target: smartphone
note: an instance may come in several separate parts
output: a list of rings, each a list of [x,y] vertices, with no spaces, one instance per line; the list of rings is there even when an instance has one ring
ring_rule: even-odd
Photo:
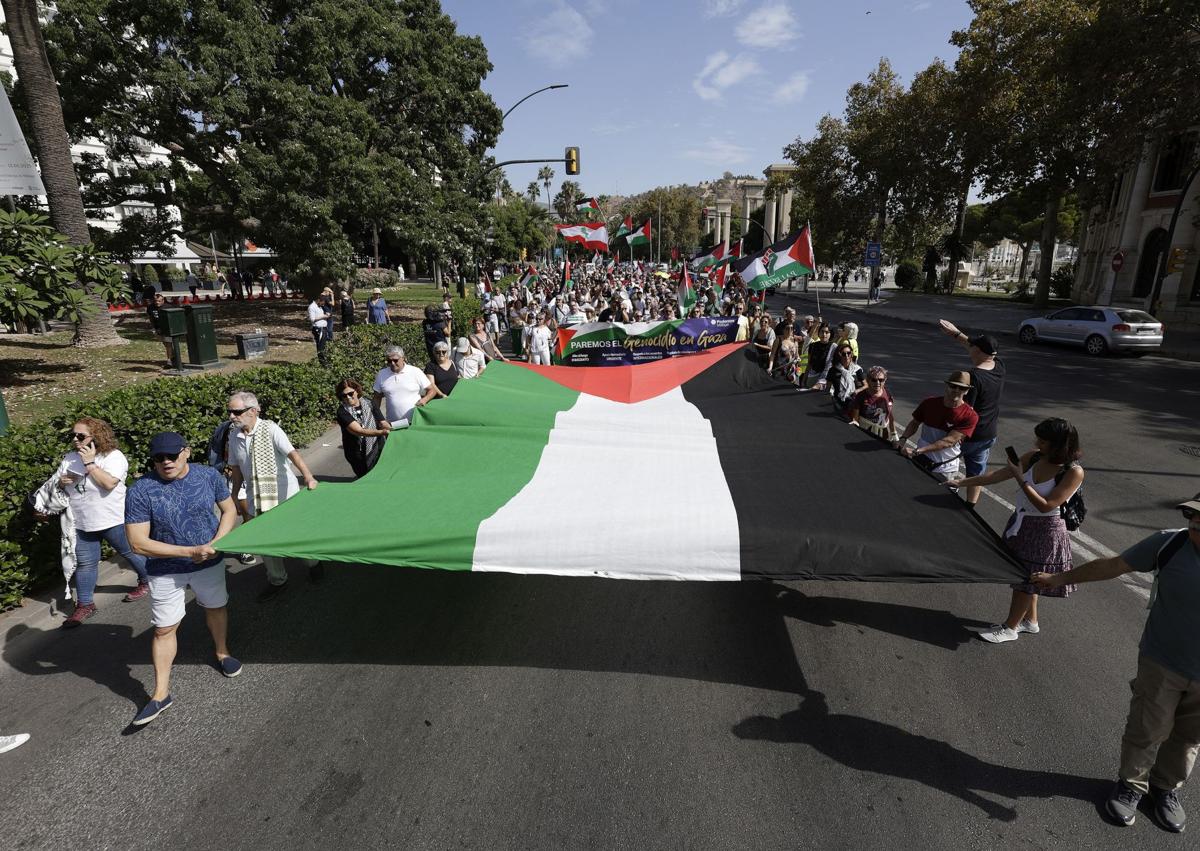
[[[1020,465],[1020,458],[1013,446],[1009,446],[1005,448],[1005,452],[1010,462],[1015,465]]]

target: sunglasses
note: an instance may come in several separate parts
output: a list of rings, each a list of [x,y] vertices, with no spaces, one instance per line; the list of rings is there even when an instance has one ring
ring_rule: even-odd
[[[868,378],[868,383],[877,383],[881,384],[886,382],[886,378]]]
[[[400,363],[404,360],[401,358],[389,358],[388,357],[387,362],[392,363]]]
[[[90,434],[81,433],[77,432],[73,432],[69,437],[75,441],[82,441],[87,440],[91,438]]]
[[[183,450],[181,450],[175,453],[158,453],[151,456],[152,463],[159,464],[169,461],[176,461],[181,454]]]
[[[1182,508],[1181,512],[1184,518],[1189,521],[1193,520],[1200,515],[1200,511],[1188,508]]]
[[[239,416],[252,409],[249,407],[245,407],[238,409],[231,408],[226,412],[231,416]]]
[[[341,398],[349,398],[353,397],[357,395],[357,391],[351,390],[347,390],[340,394],[339,394]]]

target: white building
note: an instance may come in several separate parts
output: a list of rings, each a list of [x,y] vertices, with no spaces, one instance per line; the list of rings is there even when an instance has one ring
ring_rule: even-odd
[[[134,263],[167,263],[181,266],[201,262],[201,257],[189,248],[185,240],[175,236],[170,252],[162,256],[154,254],[134,259]],[[121,221],[136,212],[152,210],[152,206],[141,202],[129,202],[107,209],[108,217],[101,219],[89,219],[89,225],[111,231],[117,230]],[[95,154],[102,158],[108,171],[114,175],[118,175],[121,164],[108,159],[105,147],[98,139],[88,138],[72,145],[72,156],[78,163],[85,153]],[[0,71],[8,71],[15,79],[17,75],[13,62],[11,46],[8,35],[0,33]],[[144,158],[153,162],[166,162],[169,153],[163,148],[147,145]],[[168,206],[167,211],[176,222],[180,220],[180,210]],[[4,12],[0,9],[0,22],[4,21]]]
[[[1192,131],[1147,148],[1141,161],[1112,185],[1105,202],[1089,211],[1073,296],[1083,303],[1128,305],[1152,310],[1170,327],[1200,330],[1200,229],[1195,225],[1200,208],[1200,179],[1194,180],[1184,196],[1184,186],[1195,160],[1198,134]],[[1171,261],[1156,298],[1154,291],[1157,271],[1164,256]],[[1181,206],[1173,238],[1169,237],[1170,222],[1177,206]]]

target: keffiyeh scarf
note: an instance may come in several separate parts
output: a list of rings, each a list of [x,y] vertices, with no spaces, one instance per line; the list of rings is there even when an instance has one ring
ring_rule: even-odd
[[[357,408],[347,405],[346,407],[358,423],[364,430],[371,431],[378,429],[371,404],[363,400]],[[378,437],[373,435],[358,435],[361,456],[365,459],[369,459],[374,450]]]
[[[256,515],[261,514],[279,505],[278,472],[275,449],[268,423],[260,420],[258,427],[249,437],[248,453],[250,458],[252,486],[254,497]]]

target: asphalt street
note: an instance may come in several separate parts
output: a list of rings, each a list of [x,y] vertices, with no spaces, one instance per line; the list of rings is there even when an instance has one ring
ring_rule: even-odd
[[[191,607],[180,634],[171,710],[139,732],[127,728],[150,683],[148,605],[118,603],[125,586],[109,583],[95,618],[71,633],[46,618],[6,622],[0,679],[0,726],[34,734],[31,743],[0,757],[0,804],[8,847],[183,848],[947,848],[1184,848],[1189,840],[1162,831],[1144,814],[1132,829],[1112,826],[1099,811],[1113,779],[1145,605],[1142,589],[1113,581],[1042,606],[1043,632],[1000,647],[980,642],[966,628],[992,623],[1007,610],[1008,589],[996,586],[835,583],[696,584],[456,574],[334,564],[316,586],[298,569],[284,597],[260,606],[263,570],[234,564],[230,576],[231,649],[247,664],[243,676],[227,681],[213,668],[203,618]],[[1179,450],[1199,442],[1200,365],[1151,358],[1098,361],[1068,349],[1003,350],[1009,373],[999,446],[1028,447],[1038,419],[1063,414],[1080,424],[1090,512],[1080,550],[1119,550],[1149,531],[1178,524],[1169,506],[1200,489],[1200,459]],[[966,360],[964,351],[929,327],[872,318],[861,331],[863,364],[884,363],[902,415]],[[896,519],[871,503],[869,482],[808,482],[799,471],[777,471],[796,478],[796,500],[833,499],[861,515],[864,536]],[[310,463],[321,477],[348,474],[336,445],[317,448]],[[391,506],[363,506],[384,519],[420,493],[416,486]],[[1006,512],[990,498],[980,509],[997,526]],[[1200,819],[1200,794],[1184,796]]]

